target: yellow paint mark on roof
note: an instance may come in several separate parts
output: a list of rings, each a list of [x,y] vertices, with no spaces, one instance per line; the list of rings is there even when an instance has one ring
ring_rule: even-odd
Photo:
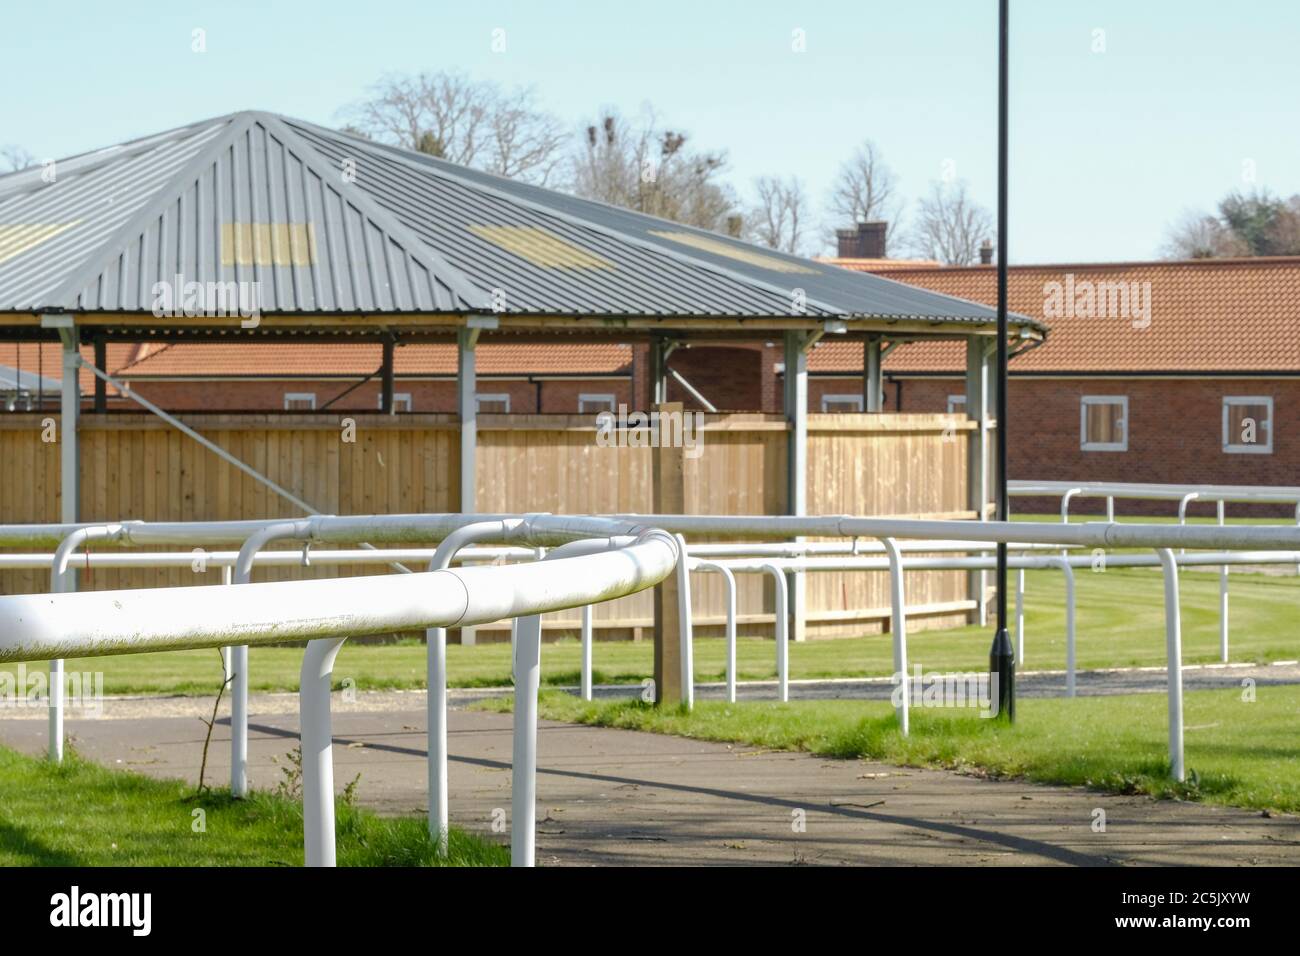
[[[481,238],[539,267],[561,269],[616,269],[614,263],[541,228],[527,226],[471,225],[469,230]]]
[[[317,262],[317,250],[313,223],[282,223],[237,222],[221,224],[221,265],[295,266],[308,266]]]
[[[42,223],[0,224],[0,263],[17,256],[71,228],[82,222],[80,220],[63,223]]]
[[[652,235],[717,255],[743,262],[766,270],[785,273],[812,274],[820,274],[818,270],[802,264],[771,256],[720,240],[716,240],[689,232],[651,231]]]

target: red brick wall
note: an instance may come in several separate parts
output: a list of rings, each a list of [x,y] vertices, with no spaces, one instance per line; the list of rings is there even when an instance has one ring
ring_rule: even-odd
[[[134,391],[169,411],[281,411],[286,393],[315,393],[318,409],[352,383],[326,380],[279,380],[226,382],[140,381],[132,383]],[[629,402],[632,384],[628,378],[585,380],[543,380],[540,384],[517,379],[497,380],[479,377],[478,388],[479,394],[509,394],[512,413],[537,413],[539,388],[541,396],[541,413],[574,414],[578,409],[578,396],[583,393],[614,394],[617,402]],[[394,388],[395,394],[410,393],[413,411],[431,413],[455,413],[455,382],[443,380],[406,380],[397,378]],[[331,411],[374,411],[378,409],[379,382],[373,380],[360,386],[330,406]]]

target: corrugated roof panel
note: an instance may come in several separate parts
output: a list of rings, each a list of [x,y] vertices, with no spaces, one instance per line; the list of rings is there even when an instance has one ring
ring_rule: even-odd
[[[990,323],[995,316],[990,308],[870,275],[858,274],[659,219],[485,174],[416,153],[351,137],[315,125],[259,112],[244,112],[64,161],[56,184],[43,185],[38,172],[0,177],[0,311],[54,309],[210,313],[213,304],[253,301],[265,312],[504,312],[610,316],[861,317]]]
[[[76,297],[76,308],[141,310],[195,307],[202,315],[231,302],[230,283],[234,283],[238,302],[268,312],[457,310],[466,306],[436,270],[417,238],[396,234],[357,202],[309,150],[294,144],[276,119],[251,116],[210,151],[211,155],[141,223],[139,233],[127,239],[120,252],[84,281]],[[171,305],[154,293],[171,287]]]

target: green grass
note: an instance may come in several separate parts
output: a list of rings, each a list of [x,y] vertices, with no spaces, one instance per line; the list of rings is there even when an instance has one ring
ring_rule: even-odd
[[[1079,667],[1161,666],[1165,656],[1162,583],[1158,570],[1111,569],[1101,573],[1076,571]],[[1237,573],[1231,578],[1231,659],[1260,662],[1300,658],[1300,578]],[[221,675],[216,650],[146,654],[68,661],[68,671],[103,672],[106,693],[214,695]],[[409,641],[392,644],[345,644],[335,666],[336,687],[351,679],[358,689],[424,688],[427,657],[422,643]],[[857,638],[808,642],[790,647],[791,677],[798,679],[888,675],[893,668],[888,634]],[[1064,586],[1059,570],[1027,571],[1026,666],[1033,670],[1064,668]],[[1181,576],[1184,663],[1210,662],[1218,659],[1218,572],[1188,571]],[[967,669],[985,666],[989,640],[988,629],[965,627],[941,631],[920,631],[909,635],[909,659],[928,669]],[[449,683],[459,687],[510,686],[510,648],[504,643],[448,647]],[[598,642],[594,653],[595,679],[602,683],[635,683],[652,673],[652,643]],[[303,652],[300,647],[261,647],[250,650],[250,687],[255,691],[296,691]],[[552,686],[577,684],[580,644],[571,639],[545,645],[543,652],[543,680]],[[742,637],[738,643],[738,666],[741,680],[772,679],[776,674],[772,641]],[[699,681],[723,680],[726,650],[722,639],[703,638],[696,641],[696,671]]]
[[[719,703],[697,701],[694,713],[659,709],[637,701],[586,702],[565,693],[543,693],[539,711],[544,718],[743,744],[768,749],[799,750],[834,758],[866,758],[908,766],[940,767],[1047,783],[1086,786],[1106,791],[1199,800],[1217,804],[1292,812],[1300,811],[1300,750],[1294,733],[1300,714],[1300,686],[1258,687],[1255,702],[1244,702],[1240,691],[1198,691],[1185,694],[1185,754],[1188,782],[1178,785],[1168,776],[1166,699],[1162,694],[1019,700],[1015,726],[979,718],[974,710],[912,708],[910,737],[900,736],[889,702],[821,701]],[[488,709],[510,710],[512,698],[500,698],[475,705]]]
[[[304,863],[301,803],[276,793],[254,792],[246,800],[233,800],[227,791],[210,791],[196,798],[192,787],[180,781],[158,780],[130,772],[106,769],[69,753],[61,766],[0,747],[0,866],[300,866]],[[382,818],[339,801],[336,818],[338,864],[344,866],[507,866],[510,851],[454,829],[449,833],[449,857],[437,858],[423,818]],[[195,832],[196,809],[204,812],[206,832]]]

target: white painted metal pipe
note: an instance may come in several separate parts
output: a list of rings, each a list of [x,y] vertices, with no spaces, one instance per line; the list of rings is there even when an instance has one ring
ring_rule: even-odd
[[[514,682],[515,688],[512,775],[511,862],[514,867],[531,867],[535,865],[536,789],[537,743],[537,715],[540,680],[541,619],[538,614],[516,619],[514,631]]]
[[[727,699],[729,703],[736,703],[736,587],[734,575],[730,568],[723,564],[711,561],[691,560],[689,570],[694,571],[711,571],[721,575],[724,585],[724,600],[726,616],[725,630]]]
[[[121,526],[114,524],[83,526],[67,534],[56,548],[51,563],[50,593],[69,593],[77,591],[75,577],[69,566],[72,554],[83,544],[90,541],[109,541],[121,534]],[[64,724],[65,671],[63,658],[49,661],[49,682],[47,702],[47,754],[52,763],[61,763],[64,756],[65,737]]]
[[[301,669],[299,697],[301,762],[302,771],[305,863],[310,867],[332,867],[336,864],[335,847],[334,783],[332,756],[331,705],[330,696],[334,661],[346,638],[338,637],[309,641]]]
[[[1167,658],[1169,745],[1171,772],[1175,780],[1181,782],[1185,780],[1184,758],[1182,681],[1181,668],[1181,630],[1177,563],[1170,548],[1161,548],[1157,550],[1164,572],[1164,578]]]
[[[1052,563],[1061,569],[1064,575],[1066,602],[1066,663],[1067,683],[1066,692],[1068,697],[1076,697],[1076,620],[1075,577],[1070,561],[1065,558],[1053,558]]]
[[[1016,661],[1017,665],[1023,668],[1024,664],[1024,617],[1025,569],[1022,567],[1017,569],[1017,583],[1015,609],[1016,619],[1017,647],[1017,654]]]
[[[686,555],[684,538],[679,534],[675,536],[678,546],[679,558],[676,569],[678,600],[680,654],[680,679],[684,705],[688,711],[693,710],[694,694],[693,635],[691,621],[691,593],[688,569],[689,562]]]
[[[1228,583],[1229,567],[1226,563],[1219,568],[1220,587],[1219,602],[1220,648],[1221,660],[1225,663],[1229,661],[1229,600]],[[1221,526],[1225,524],[1226,503],[1221,499],[1217,503],[1217,523]]]
[[[780,702],[789,702],[789,681],[788,666],[789,644],[788,621],[789,596],[787,588],[787,579],[784,568],[776,562],[765,562],[762,568],[771,574],[774,584],[774,633],[776,645],[776,654],[778,693]]]
[[[580,695],[583,700],[590,702],[593,698],[592,651],[593,633],[591,605],[582,605],[580,622],[581,644],[581,658]]]
[[[893,660],[896,679],[900,681],[902,692],[895,708],[900,730],[903,736],[909,736],[910,720],[909,716],[911,685],[908,673],[906,638],[906,609],[904,583],[904,568],[901,556],[894,539],[887,537],[882,539],[889,559],[892,616],[891,621],[891,633],[893,648]]]

